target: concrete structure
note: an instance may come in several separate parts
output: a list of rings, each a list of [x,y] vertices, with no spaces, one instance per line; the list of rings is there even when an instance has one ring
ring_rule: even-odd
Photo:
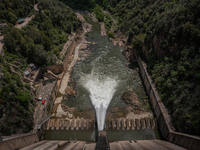
[[[123,118],[118,118],[120,119],[112,120],[106,120],[106,130],[140,130],[151,129],[155,129],[156,125],[155,120],[151,119],[152,118],[135,119],[131,119],[131,120]],[[76,118],[78,119],[66,119],[62,118],[64,119],[52,119],[48,120],[47,126],[47,130],[94,130],[94,120],[82,119]]]
[[[66,52],[70,52],[70,50],[72,46],[75,42],[74,41],[76,34],[77,33],[71,33],[73,34],[69,35],[68,39],[64,46],[63,47],[62,51],[60,53],[60,59],[63,59],[64,55],[65,57]]]
[[[199,150],[200,148],[200,138],[195,136],[193,136],[186,134],[175,132],[175,130],[173,126],[172,125],[170,115],[169,117],[168,113],[160,99],[159,95],[147,71],[147,69],[145,65],[141,60],[141,59],[136,56],[139,66],[141,76],[143,80],[152,108],[157,118],[157,120],[162,137],[172,143],[179,145],[188,149],[195,150]]]
[[[12,150],[22,148],[29,145],[33,144],[40,141],[39,140],[39,139],[36,133],[31,133],[33,134],[28,134],[21,136],[20,135],[16,137],[9,139],[1,141],[0,142],[0,150]]]
[[[35,69],[35,65],[32,63],[30,64],[29,65],[30,69],[33,70]]]
[[[67,48],[67,54],[64,59],[63,64],[63,69],[66,70],[68,65],[69,65],[69,59],[73,51],[74,51],[76,42],[75,41],[76,34],[75,34],[72,36],[71,43],[70,42],[68,47],[64,48],[66,47],[63,47],[63,50],[66,51],[65,49]],[[60,57],[64,57],[62,56],[64,55],[60,56]]]
[[[3,56],[4,56],[4,48],[3,50],[4,43],[1,43],[0,41],[0,55]]]
[[[19,19],[16,23],[15,27],[17,28],[21,28],[20,29],[27,26],[29,22],[30,21],[36,16],[32,15],[31,17],[28,17],[24,19],[24,18]]]
[[[4,56],[4,49],[3,48],[4,44],[3,41],[4,37],[5,36],[0,36],[0,55],[3,56]],[[1,32],[0,34],[1,35]]]
[[[110,149],[113,150],[187,150],[183,148],[168,142],[159,140],[140,140],[138,141],[122,141],[110,142]],[[54,150],[60,148],[59,150],[95,150],[96,146],[96,143],[81,141],[47,141],[45,140],[31,145],[23,148],[23,149],[20,150],[31,150],[35,149],[40,150]],[[105,150],[107,149],[103,149],[101,150]]]
[[[30,75],[31,75],[29,71],[25,71],[24,74],[26,77],[30,77]]]
[[[109,139],[108,141],[107,132],[105,131],[99,131],[98,134],[97,141],[96,145],[95,150],[110,150]]]
[[[43,81],[38,89],[36,95],[37,93],[36,97],[39,101],[38,103],[38,107],[35,108],[36,111],[34,115],[34,122],[37,129],[37,125],[41,124],[44,121],[51,116],[51,112],[53,108],[53,105],[57,95],[57,88],[58,90],[57,84],[57,80],[55,79],[51,79]],[[43,100],[45,100],[45,103],[43,104],[40,102]]]
[[[25,20],[25,18],[21,18],[15,22],[18,24],[23,23]]]
[[[94,130],[94,120],[85,119],[81,119],[77,118],[78,119],[50,119],[47,124],[47,128],[45,129],[50,130],[77,130],[77,131],[80,130]]]
[[[3,28],[9,25],[6,23],[0,23],[0,27]]]

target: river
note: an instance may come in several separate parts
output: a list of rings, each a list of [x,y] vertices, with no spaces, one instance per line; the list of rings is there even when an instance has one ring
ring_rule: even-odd
[[[122,54],[123,47],[115,46],[108,40],[108,36],[100,36],[100,25],[89,20],[87,21],[93,26],[92,31],[87,34],[86,40],[90,42],[99,42],[95,45],[90,45],[88,48],[92,51],[92,55],[88,58],[79,62],[77,62],[73,69],[72,76],[76,84],[77,96],[68,98],[64,103],[69,106],[78,108],[80,110],[92,109],[95,108],[99,131],[103,130],[105,126],[104,124],[106,116],[109,112],[113,108],[117,106],[126,106],[125,102],[121,98],[122,94],[126,91],[127,88],[132,88],[137,93],[140,100],[145,96],[146,96],[142,84],[140,77],[137,71],[128,68],[125,64],[128,62]],[[132,139],[136,140],[141,139],[155,139],[156,137],[154,130],[149,130],[141,131],[108,131],[108,135],[111,140],[128,140]],[[71,133],[63,135],[61,139],[77,138],[76,137],[78,134],[79,136],[78,140],[92,140],[85,137],[94,137],[93,133],[89,132],[75,131],[65,131]],[[62,132],[58,133],[59,132],[48,131],[46,135],[46,139],[55,139],[56,135],[61,135]],[[119,135],[123,133],[123,136],[119,136]]]

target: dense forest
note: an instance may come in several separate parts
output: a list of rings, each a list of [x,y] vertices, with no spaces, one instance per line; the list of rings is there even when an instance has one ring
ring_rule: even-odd
[[[33,63],[39,66],[44,66],[56,64],[58,60],[64,58],[59,58],[59,54],[72,31],[76,31],[81,25],[80,21],[76,17],[72,9],[57,0],[37,0],[39,1],[31,0],[0,0],[0,21],[8,23],[8,27],[1,28],[0,32],[4,37],[4,46],[5,56],[0,58],[0,71],[1,75],[0,86],[0,130],[1,134],[6,135],[28,132],[33,128],[33,116],[35,104],[34,99],[34,91],[29,84],[25,83],[20,76],[24,76],[24,71],[28,65],[28,64]],[[21,29],[15,28],[14,25],[18,19],[32,16],[34,15],[33,19],[29,22],[27,26]],[[17,66],[19,69],[15,70],[17,74],[13,72],[10,64]],[[34,5],[38,2],[38,11],[34,10]]]
[[[191,134],[200,135],[200,89],[200,33],[200,0],[139,0],[123,0],[116,3],[109,1],[104,7],[112,13],[119,20],[119,29],[128,36],[127,46],[128,45],[132,46],[134,51],[136,51],[139,55],[147,64],[148,69],[159,92],[160,97],[172,116],[174,124],[177,130],[178,131]]]

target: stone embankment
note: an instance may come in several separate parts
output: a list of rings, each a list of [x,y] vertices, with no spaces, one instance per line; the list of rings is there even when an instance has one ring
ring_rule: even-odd
[[[74,39],[75,39],[76,33],[72,33],[68,38],[68,39],[63,48],[61,52],[60,53],[60,59],[62,59],[66,53],[68,51],[69,51],[70,48],[73,43]]]
[[[0,55],[3,56],[4,56],[4,50],[3,49],[4,43],[2,43],[2,42],[4,38],[5,37],[1,36],[0,37]],[[0,34],[1,35],[1,32]]]
[[[151,118],[133,119],[117,118],[119,119],[113,120],[115,119],[110,120],[106,120],[106,130],[135,130],[155,129],[156,127],[156,125],[155,120],[151,119]],[[48,121],[47,130],[86,130],[94,130],[94,120],[85,119],[81,119],[77,118],[78,119],[51,119]]]

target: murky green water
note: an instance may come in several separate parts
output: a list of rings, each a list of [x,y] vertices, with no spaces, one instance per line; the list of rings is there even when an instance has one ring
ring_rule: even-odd
[[[46,131],[46,133],[44,139],[45,140],[70,140],[75,141],[73,140],[84,141],[91,141],[95,142],[95,132],[93,131],[69,131],[59,130],[55,130],[53,131]],[[120,131],[112,131],[112,130],[107,132],[108,138],[110,142],[113,141],[133,140],[149,140],[159,138],[155,136],[154,130],[150,129],[148,130],[134,130],[126,131],[128,130]]]
[[[109,41],[107,36],[100,36],[100,25],[89,20],[88,23],[93,25],[92,31],[88,33],[86,40],[90,42],[99,42],[95,45],[92,45],[88,48],[92,50],[92,55],[87,59],[83,61],[77,63],[73,69],[72,75],[76,82],[76,87],[77,95],[75,98],[73,97],[68,100],[64,103],[71,107],[76,107],[80,109],[93,108],[91,101],[89,96],[90,94],[82,84],[80,81],[81,76],[82,77],[90,74],[94,75],[90,77],[97,76],[101,79],[108,77],[117,80],[118,84],[114,95],[109,106],[111,108],[115,106],[125,106],[125,102],[120,99],[122,94],[128,87],[132,87],[139,97],[140,98],[144,96],[141,91],[145,91],[141,83],[141,80],[137,72],[124,66],[125,62],[128,62],[122,54],[123,47],[115,46]]]

